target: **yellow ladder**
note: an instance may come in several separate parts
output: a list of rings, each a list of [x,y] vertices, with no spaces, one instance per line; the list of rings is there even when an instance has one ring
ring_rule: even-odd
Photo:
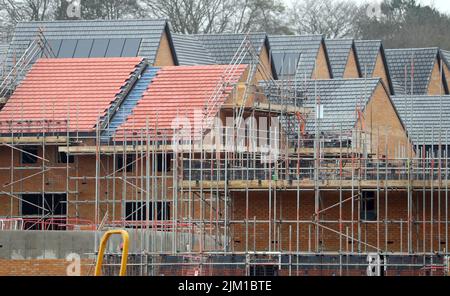
[[[95,271],[95,276],[102,276],[102,269],[103,259],[106,247],[108,242],[112,235],[122,235],[123,245],[122,256],[120,272],[119,276],[126,276],[127,264],[129,244],[129,235],[127,231],[123,230],[113,230],[105,233],[102,238],[100,243],[97,261]]]

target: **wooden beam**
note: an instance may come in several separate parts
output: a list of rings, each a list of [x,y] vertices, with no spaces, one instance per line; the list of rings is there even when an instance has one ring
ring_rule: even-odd
[[[355,155],[360,155],[364,154],[362,149],[349,148],[321,148],[321,153],[322,153],[328,156],[333,156],[348,155],[357,154]],[[296,149],[289,149],[290,154],[295,155],[295,154],[306,155],[314,155],[314,148],[300,148]],[[368,154],[371,155],[375,155],[373,154]]]
[[[44,142],[44,140],[46,144],[63,144],[67,143],[67,137],[64,137],[52,136],[50,137],[0,137],[0,145],[1,143],[12,144],[40,144]]]
[[[193,181],[185,181],[181,182],[181,186],[185,188],[190,188],[193,190],[203,190],[211,188],[225,189],[225,187],[231,190],[243,190],[247,189],[259,190],[257,189],[266,190],[270,188],[281,190],[288,189],[296,190],[297,188],[314,190],[315,186],[314,180],[298,180],[288,181],[284,180],[272,181],[265,180],[261,181],[255,180],[237,180],[233,181],[229,181],[226,185],[224,181],[205,181],[201,182]],[[390,190],[408,190],[409,180],[388,180],[387,182],[384,180],[378,182],[375,180],[370,180],[368,181],[358,181],[362,189],[373,190],[380,188],[382,189],[387,188]],[[339,188],[350,189],[355,185],[356,181],[354,183],[350,180],[328,180],[326,181],[320,181],[319,184],[320,188],[325,189],[334,189],[339,190]],[[445,181],[437,181],[433,182],[429,181],[412,181],[411,185],[413,189],[418,190],[423,189],[438,188],[439,184],[441,188],[445,187]],[[447,182],[450,187],[450,181],[447,181]]]
[[[256,111],[260,111],[283,114],[289,114],[294,115],[298,113],[300,113],[303,115],[312,113],[312,109],[310,108],[299,107],[286,105],[282,105],[256,102],[253,108]]]
[[[150,145],[152,146],[142,145],[135,145],[137,146],[129,145],[125,146],[121,145],[115,146],[102,146],[98,149],[100,149],[100,153],[104,154],[125,153],[131,153],[147,151],[147,146],[149,149],[149,151],[160,152],[168,152],[173,151],[173,147],[170,145],[162,145],[158,146]],[[97,150],[97,146],[72,146],[70,147],[62,146],[57,149],[61,152],[68,153],[74,155],[78,154],[81,155],[88,155],[95,154]],[[179,151],[184,151],[189,152],[190,145],[185,146],[179,146]]]
[[[312,109],[310,108],[298,107],[285,105],[281,105],[265,103],[261,103],[257,102],[253,107],[246,107],[245,110],[260,112],[278,114],[287,114],[294,115],[298,113],[300,113],[303,115],[312,113]],[[232,109],[241,106],[235,105],[227,104],[222,106],[222,109]]]

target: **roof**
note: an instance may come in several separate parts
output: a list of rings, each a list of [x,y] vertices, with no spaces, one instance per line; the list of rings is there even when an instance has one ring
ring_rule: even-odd
[[[320,80],[297,81],[298,90],[308,98],[304,103],[304,107],[315,109],[316,103],[314,99],[316,93],[319,98],[324,110],[324,117],[320,123],[320,132],[335,132],[340,130],[347,131],[353,129],[356,123],[357,118],[356,114],[357,106],[361,106],[361,110],[364,110],[371,98],[376,88],[381,82],[380,78],[372,78],[368,79],[342,79]],[[315,129],[315,125],[314,120],[309,120],[307,124],[307,132],[314,133]],[[270,96],[271,91],[269,91],[268,99],[273,102],[277,100]],[[282,81],[279,83],[288,83],[292,86],[292,82]],[[298,135],[298,131],[296,131],[294,136]],[[291,120],[297,120],[295,117]],[[317,93],[314,92],[317,88]],[[298,127],[298,124],[293,125]]]
[[[411,73],[414,72],[413,87],[414,88],[412,93],[415,95],[424,95],[428,94],[428,86],[431,79],[433,68],[439,53],[439,48],[418,48],[416,49],[388,49],[385,51],[389,69],[394,87],[394,91],[396,95],[411,94]],[[414,71],[412,71],[412,61],[414,61]]]
[[[103,123],[104,130],[102,132],[102,139],[107,141],[113,136],[114,136],[117,130],[126,120],[130,115],[138,103],[142,98],[145,92],[159,71],[160,68],[145,65],[140,69],[138,69],[138,75],[135,75],[136,81],[131,82],[132,86],[126,96],[122,97],[111,105],[106,119]]]
[[[1,44],[0,42],[0,65],[4,64],[3,63],[3,61],[6,56],[9,45],[7,44]]]
[[[213,65],[209,66],[192,66],[162,67],[158,72],[145,92],[125,122],[118,128],[117,137],[123,136],[126,131],[130,131],[144,130],[148,127],[153,130],[164,131],[169,134],[172,132],[174,120],[179,117],[185,117],[189,119],[192,126],[194,126],[194,118],[195,114],[200,115],[200,120],[206,104],[216,89],[217,85],[223,80],[223,75],[228,67],[219,65]],[[239,65],[230,80],[231,84],[238,82],[248,66],[244,65]],[[222,91],[218,101],[217,108],[221,106],[229,96],[231,89],[230,85],[223,93]],[[215,109],[211,114],[217,113],[220,109]]]
[[[230,64],[240,46],[246,38],[247,34],[198,34],[200,35],[193,35],[200,40],[205,48],[206,48],[217,64]],[[268,44],[268,38],[266,33],[248,33],[248,38],[259,56],[265,44]],[[251,64],[252,60],[251,56],[247,54],[240,64]]]
[[[379,54],[382,46],[382,40],[355,40],[355,46],[357,53],[363,76],[367,73],[367,77],[373,77],[374,72],[377,60]]]
[[[394,89],[392,83],[387,62],[384,48],[383,44],[381,40],[355,40],[355,45],[357,56],[361,70],[362,77],[365,77],[367,72],[367,77],[374,77],[374,73],[378,57],[380,54],[382,59],[386,73],[387,80],[391,94],[394,93]]]
[[[191,35],[173,34],[172,39],[173,37],[174,46],[178,59],[180,65],[184,66],[195,65],[213,65],[217,63],[208,51],[204,46],[197,36]]]
[[[324,37],[321,35],[273,35],[269,37],[270,43],[275,66],[279,78],[293,75],[292,74],[301,79],[306,76],[308,79],[312,78],[314,71],[317,57],[319,53],[320,47],[324,41]]]
[[[324,110],[324,117],[321,121],[321,128],[325,131],[335,131],[340,129],[347,130],[354,128],[356,121],[356,109],[358,105],[364,111],[367,105],[380,82],[379,78],[373,79],[344,79],[322,80],[317,80],[317,87],[314,81],[307,82],[307,95],[314,98],[315,88],[317,88],[317,94],[320,98],[320,102],[323,106]],[[315,104],[314,100],[307,100],[305,107],[315,108]],[[314,127],[314,123],[309,125],[311,131]]]
[[[438,145],[441,139],[446,145],[450,144],[450,120],[449,113],[450,115],[450,96],[393,96],[392,99],[405,125],[412,140],[415,145]],[[440,139],[440,135],[443,137]]]
[[[16,90],[0,113],[0,126],[3,132],[12,124],[16,130],[28,126],[36,128],[44,123],[49,126],[49,131],[62,130],[67,131],[67,125],[71,131],[88,132],[94,132],[99,116],[105,116],[106,110],[119,95],[137,66],[142,62],[141,58],[78,58],[74,59],[39,59]]]
[[[325,41],[328,53],[328,55],[333,75],[334,78],[343,78],[344,76],[351,50],[356,48],[353,39],[327,39]],[[358,61],[356,50],[355,49],[356,60]],[[357,65],[359,73],[360,72],[359,65]]]
[[[441,55],[448,68],[450,68],[450,51],[444,50],[441,49]]]
[[[0,42],[0,77],[4,76],[5,67],[4,64],[4,60],[5,60],[9,45],[7,44],[1,44]]]
[[[27,22],[18,23],[15,30],[8,56],[8,64],[12,64],[14,60],[19,58],[25,51],[31,42],[36,38],[39,28],[43,28],[45,37],[49,42],[56,56],[67,58],[72,57],[85,58],[94,51],[94,47],[98,46],[98,52],[95,53],[93,57],[121,57],[119,56],[133,57],[140,56],[148,59],[150,63],[154,62],[160,43],[161,37],[164,32],[170,33],[168,22],[163,20],[78,20],[76,21]],[[92,41],[97,42],[92,46]],[[58,51],[63,51],[59,56]],[[61,41],[66,42],[61,45]],[[169,41],[171,44],[171,37]]]

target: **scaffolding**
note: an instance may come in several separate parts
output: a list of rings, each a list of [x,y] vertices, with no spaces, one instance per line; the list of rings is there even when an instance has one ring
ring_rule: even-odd
[[[0,78],[0,109],[5,104],[10,96],[30,69],[34,62],[39,58],[54,58],[55,55],[45,36],[43,28],[39,28],[34,39],[31,42],[21,56],[18,57],[14,49],[9,49],[8,56],[13,58],[10,60],[6,60],[4,63],[4,72]]]
[[[58,122],[43,118],[39,120],[11,121],[0,127],[3,160],[0,173],[7,180],[0,190],[0,196],[9,199],[5,217],[0,219],[0,230],[73,230],[96,231],[119,227],[151,236],[163,234],[157,242],[147,239],[136,242],[138,251],[129,258],[129,275],[268,275],[367,275],[368,255],[383,257],[381,270],[392,275],[445,275],[448,268],[449,232],[448,205],[449,165],[447,131],[441,131],[435,143],[441,143],[437,149],[427,150],[423,147],[397,147],[394,158],[389,158],[388,147],[377,147],[377,153],[370,152],[372,134],[360,129],[321,132],[318,112],[304,107],[304,101],[311,98],[320,101],[316,93],[299,93],[294,81],[283,84],[273,80],[269,70],[261,63],[247,35],[205,107],[200,135],[175,143],[172,137],[181,131],[163,130],[153,126],[126,131],[105,141],[104,136],[109,130],[104,118],[99,117],[96,132],[81,134],[68,127],[77,125],[76,106],[68,107],[67,120]],[[217,98],[230,83],[229,76],[248,55],[252,61],[244,93],[234,90],[231,96],[235,101],[218,111],[233,115],[235,125],[220,127],[223,142],[203,136],[219,130],[212,126],[211,116],[219,106]],[[252,135],[262,134],[249,118],[263,116],[280,121],[282,126],[257,137],[257,141],[268,144],[264,149],[256,149]],[[278,89],[278,101],[248,103],[251,98],[261,97],[268,86]],[[104,274],[114,274],[120,261],[119,254],[107,254]],[[32,217],[23,215],[23,207],[27,204],[39,210]],[[315,122],[315,132],[307,134],[302,125],[311,120]],[[24,164],[20,156],[26,154],[38,159],[34,165]],[[257,72],[266,79],[265,85],[254,85],[253,77]],[[66,197],[49,206],[49,194],[60,194]],[[41,196],[37,204],[23,197],[31,194]],[[274,157],[270,151],[275,138],[278,154]],[[38,153],[30,152],[30,147],[38,148]]]

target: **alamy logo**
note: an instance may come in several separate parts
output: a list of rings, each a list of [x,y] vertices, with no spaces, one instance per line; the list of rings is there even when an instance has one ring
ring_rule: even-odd
[[[221,152],[242,153],[246,152],[261,154],[261,163],[274,163],[280,158],[280,131],[282,127],[278,118],[274,117],[250,117],[243,120],[238,120],[231,117],[225,118],[225,122],[220,118],[216,117],[213,121],[208,124],[209,127],[206,132],[203,126],[204,121],[201,110],[196,110],[194,113],[193,123],[190,118],[181,116],[176,118],[172,121],[172,129],[174,133],[172,141],[172,148],[174,152],[181,152],[184,146],[189,145],[194,152],[206,151],[211,152]]]
[[[381,1],[377,1],[375,0],[368,4],[366,12],[367,16],[371,19],[380,19],[383,15],[381,4]]]
[[[81,259],[80,255],[75,253],[71,253],[66,257],[66,261],[70,263],[69,264],[66,269],[66,272],[67,276],[81,276]]]
[[[81,18],[81,7],[80,0],[67,0],[65,1],[68,2],[67,12],[66,10],[67,16],[69,18]]]

